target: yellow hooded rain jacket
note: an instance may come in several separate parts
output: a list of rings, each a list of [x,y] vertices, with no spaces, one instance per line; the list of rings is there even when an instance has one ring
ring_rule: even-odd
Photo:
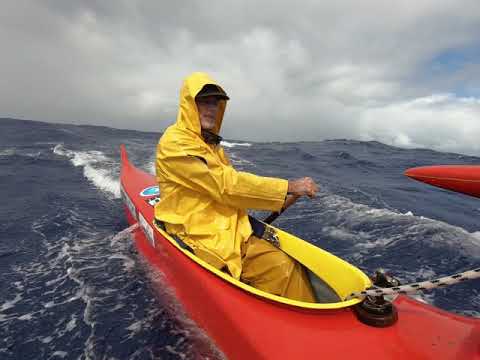
[[[195,97],[205,85],[210,84],[220,86],[205,73],[194,73],[185,80],[180,93],[180,105],[176,123],[166,129],[157,146],[156,165],[156,176],[160,189],[161,199],[155,207],[155,217],[165,223],[167,231],[178,236],[193,249],[196,254],[217,268],[227,267],[232,276],[239,279],[242,270],[241,255],[241,244],[247,240],[253,232],[248,218],[247,209],[280,210],[284,202],[288,186],[287,180],[257,176],[252,174],[235,170],[231,165],[222,147],[205,143],[201,135],[201,127]],[[219,114],[214,132],[218,134],[220,130],[226,105],[226,100],[221,100]]]

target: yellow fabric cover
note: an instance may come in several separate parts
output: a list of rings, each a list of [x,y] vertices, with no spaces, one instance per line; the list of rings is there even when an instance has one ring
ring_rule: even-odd
[[[257,176],[246,172],[236,171],[231,165],[221,145],[210,145],[205,143],[201,135],[201,127],[195,97],[205,85],[210,84],[220,86],[205,73],[194,73],[185,79],[180,94],[180,105],[176,123],[166,129],[157,146],[156,165],[156,176],[160,189],[161,199],[155,207],[155,217],[165,223],[167,231],[180,237],[201,257],[214,266],[220,269],[226,266],[231,274],[238,280],[242,271],[241,254],[241,244],[245,242],[252,233],[246,209],[260,209],[278,211],[283,205],[288,187],[288,180]],[[217,122],[214,132],[219,134],[227,101],[221,100]]]

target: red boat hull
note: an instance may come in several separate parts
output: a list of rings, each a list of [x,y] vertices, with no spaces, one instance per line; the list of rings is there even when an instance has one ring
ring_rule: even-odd
[[[195,263],[153,228],[154,238],[152,242],[150,231],[143,226],[134,235],[137,248],[150,264],[164,274],[166,281],[187,313],[212,339],[223,353],[230,359],[430,359],[480,359],[480,325],[478,320],[452,314],[403,296],[396,299],[395,303],[400,318],[395,325],[385,328],[374,328],[359,322],[350,308],[335,310],[304,309],[267,300],[253,295],[227,282]],[[134,224],[141,214],[148,224],[153,223],[153,208],[140,193],[145,189],[155,184],[154,177],[130,165],[123,150],[121,178],[122,190],[130,200],[125,209],[129,223]]]
[[[436,166],[430,166],[411,168],[405,171],[405,175],[416,180],[438,187],[462,193],[476,197],[480,197],[480,166],[462,165],[440,165]]]

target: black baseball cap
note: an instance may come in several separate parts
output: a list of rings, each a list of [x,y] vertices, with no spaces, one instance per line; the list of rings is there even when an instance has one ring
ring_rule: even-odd
[[[216,85],[212,84],[206,84],[197,95],[196,98],[203,97],[212,96],[216,96],[221,98],[225,100],[229,100],[229,98],[225,92],[222,88]]]

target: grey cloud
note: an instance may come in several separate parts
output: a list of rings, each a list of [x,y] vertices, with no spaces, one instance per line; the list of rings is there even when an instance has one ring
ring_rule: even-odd
[[[402,104],[438,93],[452,92],[460,86],[473,91],[478,88],[478,62],[467,65],[455,72],[426,74],[430,60],[445,50],[473,46],[480,37],[480,4],[477,0],[405,3],[397,3],[394,10],[386,1],[340,1],[333,3],[313,1],[288,2],[268,1],[257,2],[189,1],[170,2],[148,1],[91,1],[73,2],[47,0],[43,1],[7,1],[0,16],[0,40],[2,48],[0,59],[0,103],[1,115],[61,122],[84,123],[145,130],[160,130],[175,119],[178,93],[183,77],[193,71],[207,71],[223,84],[231,96],[223,131],[225,136],[238,139],[265,140],[317,140],[336,137],[365,138],[366,121],[380,108],[384,116],[394,116],[398,124],[395,131],[403,134],[411,123],[392,113],[391,108],[402,109]],[[470,113],[461,100],[452,97],[456,113],[463,111]],[[374,122],[379,131],[369,128],[368,133],[387,134],[380,122]],[[429,109],[440,117],[451,114],[440,107]]]

